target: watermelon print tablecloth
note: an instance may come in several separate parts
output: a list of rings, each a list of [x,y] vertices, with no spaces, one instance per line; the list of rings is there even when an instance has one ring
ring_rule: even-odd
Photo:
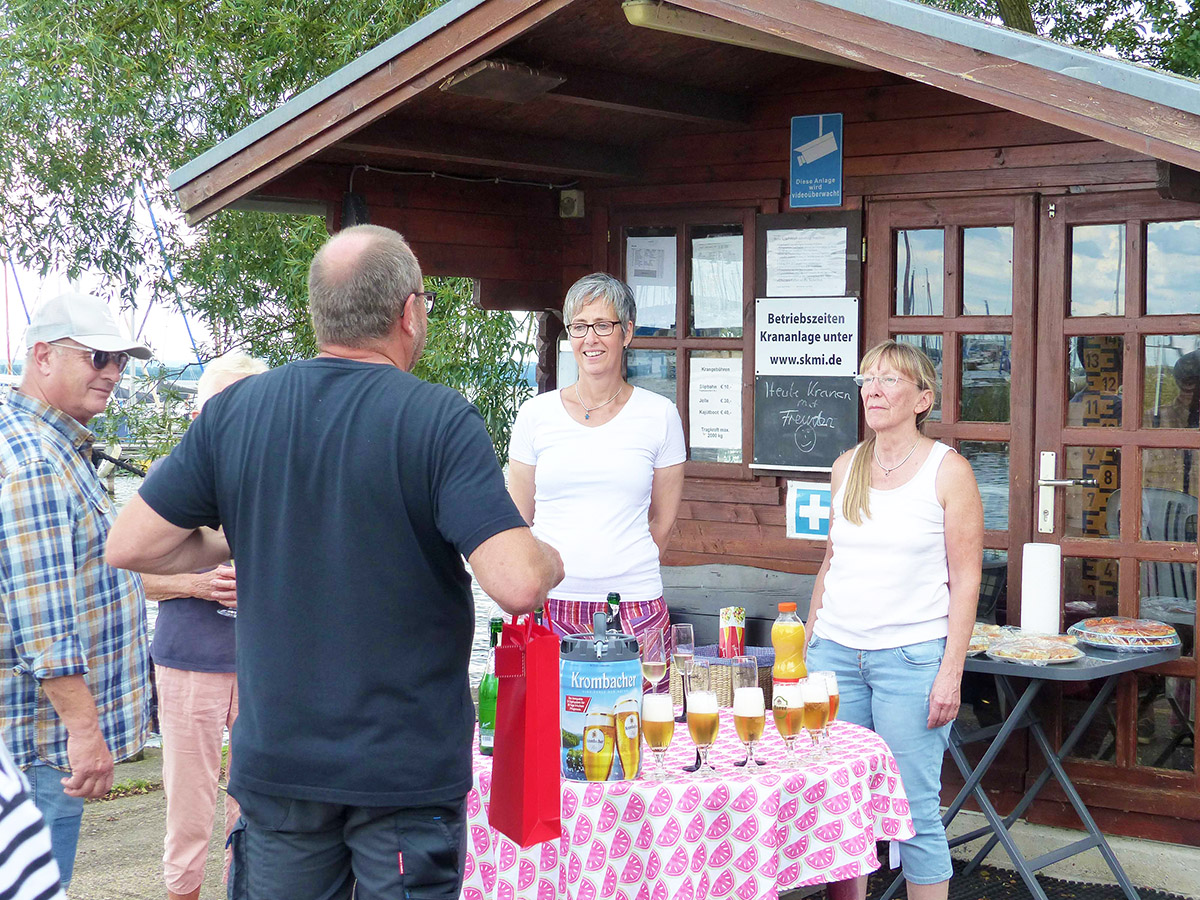
[[[911,838],[914,831],[894,757],[877,734],[853,725],[836,721],[830,728],[830,759],[792,772],[778,767],[785,748],[770,722],[755,755],[769,763],[750,774],[732,764],[745,757],[728,710],[722,710],[719,739],[709,756],[720,777],[696,781],[680,771],[696,755],[685,724],[679,724],[665,763],[679,778],[660,784],[643,780],[596,784],[563,780],[563,838],[523,850],[487,826],[491,759],[476,756],[474,787],[468,796],[468,848],[462,900],[774,900],[780,892],[805,885],[848,879],[877,869],[876,840]],[[646,748],[643,771],[650,772],[652,761]]]

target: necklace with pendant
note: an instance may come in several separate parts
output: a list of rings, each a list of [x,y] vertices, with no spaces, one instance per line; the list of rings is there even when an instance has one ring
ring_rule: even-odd
[[[590,419],[590,412],[603,407],[614,401],[624,388],[624,382],[620,385],[615,393],[609,398],[596,406],[588,407],[582,400],[578,386],[578,382],[575,383],[575,390],[578,401],[585,411],[585,420]]]
[[[900,462],[890,468],[883,465],[878,456],[877,447],[873,448],[873,453],[875,461],[884,472],[885,477],[889,477],[892,472],[904,465],[912,455],[920,441],[920,436],[919,436],[908,452]]]

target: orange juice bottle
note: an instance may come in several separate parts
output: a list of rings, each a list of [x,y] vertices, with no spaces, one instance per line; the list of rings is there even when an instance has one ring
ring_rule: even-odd
[[[775,682],[794,683],[808,674],[805,662],[806,636],[804,625],[796,615],[796,604],[792,602],[778,603],[779,614],[772,627],[771,638],[775,656],[773,671],[773,678]]]

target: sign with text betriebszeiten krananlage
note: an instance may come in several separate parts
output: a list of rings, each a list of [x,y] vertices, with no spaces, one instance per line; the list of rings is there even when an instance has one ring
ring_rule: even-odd
[[[837,114],[794,116],[791,121],[789,155],[790,163],[789,204],[791,208],[837,207],[842,206],[843,151],[842,114]]]
[[[859,331],[858,302],[857,298],[761,298],[756,301],[755,334],[755,375],[853,376],[857,374]]]

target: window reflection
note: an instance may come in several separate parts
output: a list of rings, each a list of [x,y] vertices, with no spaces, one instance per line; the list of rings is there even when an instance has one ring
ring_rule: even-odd
[[[983,501],[985,530],[1002,531],[1008,529],[1009,489],[1009,446],[1007,442],[961,441],[958,447],[960,454],[971,463]]]
[[[1187,678],[1138,673],[1137,761],[1138,765],[1184,772],[1193,772],[1195,763],[1195,708],[1196,700],[1195,681]]]
[[[632,384],[657,393],[675,403],[677,399],[676,386],[676,357],[674,351],[648,350],[627,350],[627,380]]]
[[[695,226],[690,229],[691,277],[689,304],[689,332],[692,336],[741,338],[743,333],[743,242],[741,225],[722,225],[718,226]]]
[[[1011,226],[1004,227],[968,228],[963,229],[963,276],[962,297],[963,315],[1012,315],[1013,252],[1013,230]]]
[[[1070,316],[1125,315],[1125,226],[1121,224],[1078,226],[1072,228],[1070,303]]]
[[[1121,424],[1122,402],[1122,366],[1123,338],[1116,336],[1105,335],[1071,338],[1068,344],[1069,374],[1067,416],[1067,426],[1117,429]]]
[[[1200,313],[1200,222],[1195,221],[1149,223],[1147,227],[1146,248],[1146,313],[1151,315]]]
[[[1097,485],[1072,485],[1064,488],[1065,516],[1064,535],[1071,537],[1118,538],[1119,532],[1120,450],[1109,447],[1066,447],[1064,478],[1095,480]]]
[[[1011,356],[1012,342],[1011,335],[964,335],[961,340],[962,377],[960,418],[964,421],[1009,422],[1012,360]]]
[[[1144,428],[1200,428],[1200,335],[1148,335],[1144,337],[1143,364],[1146,375],[1142,422]]]
[[[915,346],[923,351],[933,363],[938,377],[938,389],[933,406],[927,419],[936,422],[941,421],[941,389],[943,373],[942,359],[943,355],[943,338],[941,334],[898,334],[893,336],[894,340],[900,343],[905,343]]]
[[[896,233],[896,313],[900,315],[943,315],[944,232],[940,229],[921,229],[917,230],[901,230]]]

